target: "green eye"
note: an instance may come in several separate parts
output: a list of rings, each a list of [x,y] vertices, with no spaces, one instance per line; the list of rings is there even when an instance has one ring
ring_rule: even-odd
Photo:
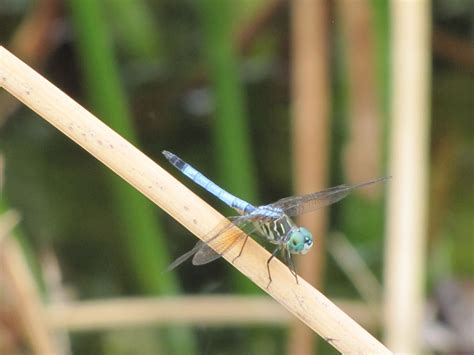
[[[290,253],[305,254],[309,250],[313,243],[313,239],[311,233],[306,229],[302,227],[293,230],[291,233],[288,244],[287,243]]]

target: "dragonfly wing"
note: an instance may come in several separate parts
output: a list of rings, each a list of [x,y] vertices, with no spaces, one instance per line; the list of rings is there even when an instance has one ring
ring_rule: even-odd
[[[317,192],[301,196],[295,196],[284,198],[270,205],[272,207],[281,209],[288,216],[294,216],[310,212],[332,204],[341,200],[351,193],[353,190],[371,185],[389,179],[389,177],[385,177],[354,185],[341,185]]]
[[[231,249],[236,246],[245,238],[247,234],[254,232],[257,227],[253,223],[254,217],[240,218],[246,216],[240,216],[235,218],[233,225],[239,227],[232,230],[226,230],[223,232],[219,233],[217,237],[208,242],[211,246],[210,247],[207,243],[195,253],[192,261],[194,265],[202,265],[208,263],[217,259]]]
[[[167,271],[171,271],[172,270],[184,262],[199,251],[204,245],[205,247],[205,243],[201,241],[198,241],[194,247],[190,250],[176,259],[167,267]]]
[[[204,244],[202,248],[199,249],[197,253],[195,253],[192,261],[193,265],[201,265],[209,263],[221,257],[222,255],[218,253],[208,246],[208,245]]]
[[[252,224],[254,217],[247,215],[243,215],[241,216],[230,217],[228,219],[219,224],[210,231],[207,234],[204,238],[205,242],[200,239],[193,248],[179,257],[168,266],[167,271],[170,271],[178,266],[194,255],[193,262],[194,265],[202,265],[210,262],[218,258],[229,249],[240,239],[239,234],[246,235],[239,230],[231,233],[221,240],[216,240],[222,235],[234,226],[246,229],[247,234],[253,231],[247,227]],[[211,243],[220,252],[216,252],[206,244]]]

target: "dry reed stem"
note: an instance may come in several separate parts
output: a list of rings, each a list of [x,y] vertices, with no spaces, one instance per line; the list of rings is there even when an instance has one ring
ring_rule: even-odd
[[[208,205],[145,155],[52,84],[2,47],[0,47],[0,84],[13,95],[127,181],[198,237],[203,238],[207,232],[223,221],[224,217]],[[317,332],[341,352],[370,353],[386,354],[390,353],[385,347],[319,292],[302,279],[296,284],[293,276],[285,265],[277,260],[271,263],[273,281],[267,289],[268,275],[266,269],[266,261],[270,254],[256,242],[249,239],[242,255],[232,264],[239,270],[315,331]],[[226,260],[231,261],[238,255],[238,248],[233,248],[224,256]]]
[[[388,187],[387,233],[385,278],[386,282],[385,304],[386,308],[386,338],[391,347],[398,352],[416,353],[421,351],[422,329],[422,321],[424,305],[426,216],[428,198],[427,193],[429,154],[429,139],[430,51],[430,24],[431,6],[428,0],[416,1],[391,1],[392,51],[392,112],[389,165],[390,174],[394,177]]]
[[[327,13],[329,8],[328,3],[321,1],[291,1],[292,70],[292,125],[293,169],[294,191],[298,195],[320,190],[326,187],[329,167],[330,128],[329,113],[330,103],[328,51],[328,42],[327,38],[328,28]],[[304,258],[298,258],[298,269],[303,277],[318,288],[322,288],[326,257],[325,237],[327,230],[327,220],[328,210],[324,209],[315,214],[306,214],[298,217],[298,223],[308,228],[315,237],[315,244],[311,253]],[[316,343],[314,335],[309,329],[299,322],[294,322],[289,333],[288,354],[316,354]]]
[[[264,324],[286,326],[294,317],[276,302],[266,297],[258,296],[240,296],[215,295],[211,296],[190,296],[147,298],[138,297],[62,303],[52,304],[47,307],[46,312],[47,321],[51,329],[70,331],[89,331],[112,330],[123,327],[139,327],[155,325],[184,324],[191,324],[201,326],[227,326],[260,325]],[[343,300],[335,300],[336,304],[367,327],[373,329],[380,323],[380,319],[372,315],[370,309],[362,302]]]
[[[348,111],[347,115],[348,139],[344,149],[344,172],[349,183],[368,180],[380,174],[381,153],[383,149],[381,136],[383,123],[379,106],[379,100],[377,96],[375,60],[376,56],[375,46],[375,28],[373,24],[373,4],[369,1],[340,0],[336,2],[341,21],[347,56],[348,88]],[[377,189],[366,189],[360,191],[360,195],[373,196],[377,193]]]
[[[0,269],[9,295],[13,300],[14,308],[14,314],[16,315],[34,354],[46,354],[50,355],[59,354],[46,322],[44,314],[44,308],[37,290],[36,285],[20,247],[18,241],[11,235],[3,236],[0,246]],[[3,234],[7,228],[12,230],[20,218],[11,212],[8,212],[2,216],[1,222],[8,226],[0,226]]]

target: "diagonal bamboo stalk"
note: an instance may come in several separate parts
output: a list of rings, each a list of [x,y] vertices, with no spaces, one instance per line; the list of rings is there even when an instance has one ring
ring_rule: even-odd
[[[13,95],[127,181],[198,237],[203,238],[205,234],[225,218],[194,194],[132,145],[48,81],[2,47],[0,47],[0,84]],[[241,257],[237,258],[233,264],[236,268],[269,294],[292,313],[341,352],[391,354],[391,352],[336,306],[304,280],[296,284],[294,278],[285,265],[278,261],[271,263],[273,281],[267,289],[268,279],[266,264],[269,253],[256,242],[249,239]],[[238,248],[232,248],[224,257],[230,263],[238,254]]]

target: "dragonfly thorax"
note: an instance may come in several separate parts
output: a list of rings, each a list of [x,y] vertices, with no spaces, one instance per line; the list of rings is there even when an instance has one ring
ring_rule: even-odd
[[[306,228],[296,226],[293,222],[281,209],[273,208],[269,206],[261,206],[251,213],[263,218],[255,222],[259,229],[266,239],[275,244],[284,244],[291,254],[306,254],[313,244],[313,238],[311,233]]]
[[[286,217],[284,213],[281,209],[272,207],[267,205],[262,205],[264,206],[260,206],[253,210],[250,214],[253,215],[266,219],[266,218],[275,219],[280,219],[284,217]]]
[[[311,233],[306,228],[302,227],[296,227],[291,230],[289,234],[287,243],[287,247],[291,253],[296,254],[306,254],[309,250],[313,244],[313,238]]]

